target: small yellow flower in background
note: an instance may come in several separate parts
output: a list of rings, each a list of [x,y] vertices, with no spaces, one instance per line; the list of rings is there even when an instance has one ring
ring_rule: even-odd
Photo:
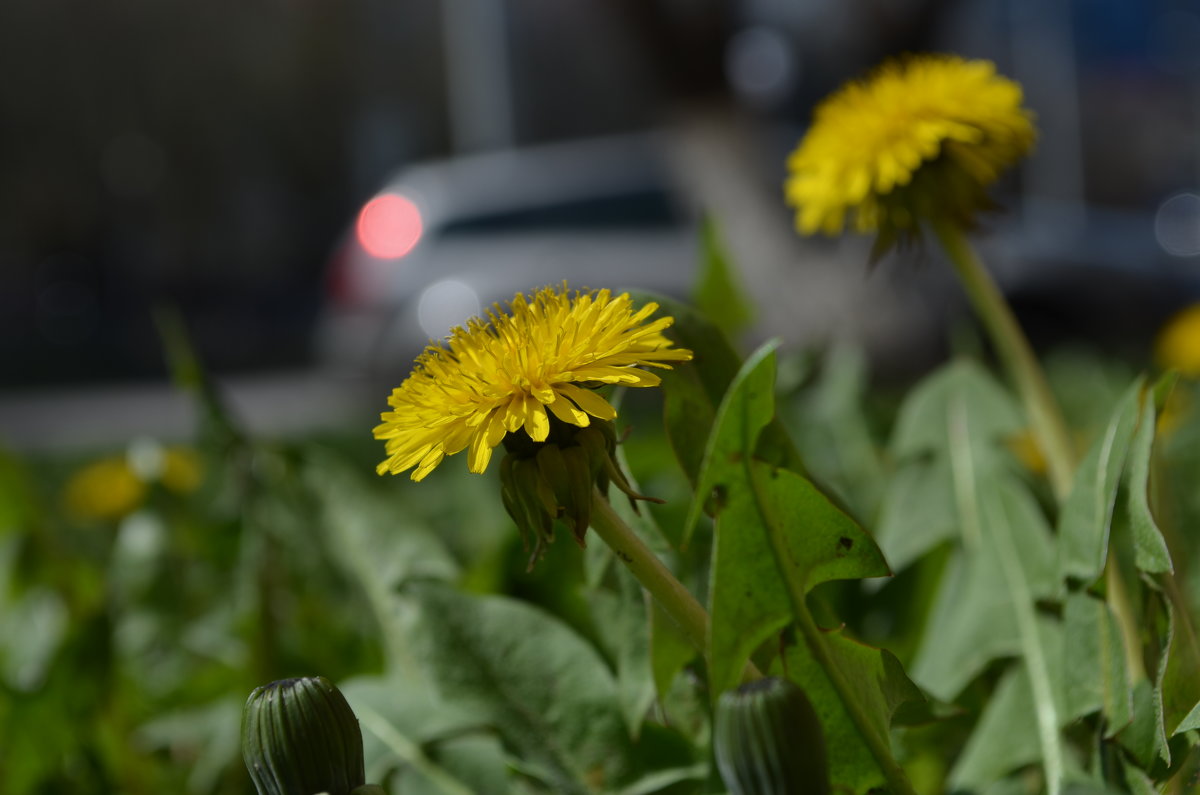
[[[445,346],[431,343],[417,360],[412,374],[389,396],[390,411],[384,412],[373,436],[386,442],[387,459],[377,466],[378,474],[398,474],[415,467],[410,478],[420,481],[447,456],[468,449],[468,469],[478,474],[486,470],[494,448],[509,435],[523,431],[534,443],[548,440],[553,422],[584,429],[595,418],[606,422],[617,415],[613,407],[590,387],[611,384],[639,387],[657,386],[661,379],[638,366],[670,367],[670,363],[691,360],[691,351],[675,348],[661,332],[673,322],[669,317],[646,322],[658,307],[652,302],[635,311],[629,294],[613,296],[609,290],[570,293],[564,285],[561,289],[543,288],[530,300],[520,293],[512,300],[508,314],[497,304],[486,321],[476,318],[453,330]]]
[[[111,520],[119,519],[131,513],[141,505],[147,490],[145,482],[136,474],[124,456],[113,456],[93,462],[76,473],[67,483],[65,497],[67,508],[74,515],[84,519]]]
[[[1185,376],[1191,378],[1200,378],[1200,303],[1192,305],[1178,313],[1168,321],[1160,332],[1155,345],[1155,359],[1157,364],[1164,369],[1175,369]]]
[[[796,210],[796,227],[804,234],[839,235],[848,222],[859,233],[879,232],[885,246],[899,236],[916,235],[920,221],[949,217],[968,226],[975,212],[990,206],[984,190],[1031,149],[1035,136],[1031,112],[1022,107],[1023,95],[1020,85],[997,74],[991,62],[948,55],[918,55],[886,62],[866,79],[849,83],[818,105],[811,128],[788,160],[787,200]]]
[[[182,495],[197,490],[202,479],[202,468],[197,454],[192,450],[179,446],[164,447],[154,439],[134,439],[124,454],[102,458],[83,467],[66,484],[64,497],[68,510],[78,518],[98,520],[117,520],[134,512],[144,503],[153,484],[158,483],[173,493]]]

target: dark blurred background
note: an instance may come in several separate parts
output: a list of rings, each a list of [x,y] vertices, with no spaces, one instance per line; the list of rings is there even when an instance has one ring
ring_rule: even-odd
[[[152,308],[177,306],[204,360],[218,375],[322,371],[343,355],[322,341],[339,298],[335,278],[347,257],[363,256],[353,232],[360,208],[413,163],[635,132],[661,133],[671,189],[716,218],[750,292],[762,305],[762,330],[807,345],[842,333],[862,340],[885,365],[903,373],[941,355],[943,313],[959,299],[938,269],[891,262],[868,276],[864,241],[799,241],[780,197],[785,161],[821,96],[892,54],[937,49],[993,59],[1003,73],[1023,82],[1042,129],[1037,154],[997,191],[1008,211],[986,227],[982,246],[1039,341],[1076,337],[1138,349],[1165,315],[1197,296],[1200,249],[1200,10],[1186,0],[805,0],[493,0],[192,3],[13,0],[0,5],[0,313],[0,431],[22,442],[40,433],[33,409],[88,386],[123,404],[115,387],[166,381]],[[502,197],[517,184],[481,188]],[[691,273],[674,277],[685,295]]]

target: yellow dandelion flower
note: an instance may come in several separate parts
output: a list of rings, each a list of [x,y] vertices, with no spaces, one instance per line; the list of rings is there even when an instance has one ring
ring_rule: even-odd
[[[135,510],[141,505],[146,493],[146,485],[133,470],[124,456],[113,456],[93,462],[74,474],[65,487],[65,502],[70,512],[80,518],[98,520],[113,520],[122,518]]]
[[[849,83],[818,105],[811,127],[789,159],[786,199],[796,210],[796,226],[802,234],[840,234],[848,221],[858,233],[881,232],[881,241],[916,234],[920,221],[949,217],[968,225],[975,211],[989,206],[984,189],[1031,149],[1035,136],[1031,112],[1022,107],[1022,89],[1018,84],[997,74],[993,63],[947,55],[920,55],[889,61],[864,80]]]
[[[390,411],[384,412],[373,436],[385,442],[388,456],[377,468],[377,472],[398,474],[415,467],[410,478],[420,481],[447,456],[468,449],[468,469],[478,474],[486,470],[494,447],[509,435],[523,431],[531,441],[542,442],[550,437],[552,422],[583,428],[593,419],[612,420],[617,411],[590,387],[611,384],[639,387],[657,386],[661,379],[641,366],[670,368],[670,363],[691,360],[691,351],[675,348],[661,332],[673,322],[666,317],[646,323],[658,306],[652,302],[635,311],[629,294],[613,296],[609,290],[570,294],[564,285],[561,290],[545,287],[530,300],[517,293],[507,313],[497,304],[485,320],[475,318],[453,330],[445,345],[430,344],[419,357],[412,373],[389,397]]]
[[[1159,333],[1155,346],[1155,360],[1163,369],[1175,369],[1185,376],[1193,378],[1200,377],[1200,302],[1190,306],[1173,316]]]

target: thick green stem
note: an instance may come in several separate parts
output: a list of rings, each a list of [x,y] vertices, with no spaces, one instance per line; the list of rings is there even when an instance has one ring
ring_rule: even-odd
[[[941,221],[933,224],[933,229],[956,272],[972,305],[988,333],[999,357],[1014,383],[1023,402],[1034,433],[1046,458],[1050,482],[1057,498],[1061,501],[1070,490],[1073,481],[1075,457],[1062,415],[1029,343],[1002,294],[967,239],[961,227],[950,221]]]
[[[709,616],[704,608],[613,509],[607,498],[597,488],[593,493],[590,528],[604,541],[671,618],[699,653],[708,656]],[[759,679],[763,674],[749,661],[743,674],[743,680]]]

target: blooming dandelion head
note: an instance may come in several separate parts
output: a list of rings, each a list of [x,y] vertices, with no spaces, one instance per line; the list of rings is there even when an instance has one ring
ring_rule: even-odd
[[[804,234],[840,234],[847,224],[860,233],[879,232],[883,240],[915,235],[922,220],[948,219],[968,224],[976,211],[990,206],[984,190],[1031,149],[1035,136],[1031,112],[1023,107],[1021,86],[997,74],[993,63],[947,55],[920,55],[887,62],[865,80],[848,83],[816,108],[811,128],[788,159],[787,202],[795,208],[797,229]]]
[[[642,366],[669,368],[671,363],[691,360],[692,352],[674,347],[661,332],[671,324],[672,318],[649,319],[658,306],[650,302],[636,311],[628,294],[613,296],[609,290],[571,293],[564,287],[541,289],[529,300],[519,293],[506,311],[496,304],[486,320],[476,318],[453,330],[445,345],[432,344],[420,355],[410,376],[392,392],[380,424],[374,430],[375,438],[385,441],[387,457],[376,469],[380,474],[412,471],[412,480],[423,480],[445,457],[468,449],[468,469],[479,474],[486,470],[494,448],[510,435],[523,435],[535,443],[549,440],[552,423],[585,428],[595,419],[612,420],[617,411],[593,388],[608,384],[641,387],[657,386],[661,380]]]

